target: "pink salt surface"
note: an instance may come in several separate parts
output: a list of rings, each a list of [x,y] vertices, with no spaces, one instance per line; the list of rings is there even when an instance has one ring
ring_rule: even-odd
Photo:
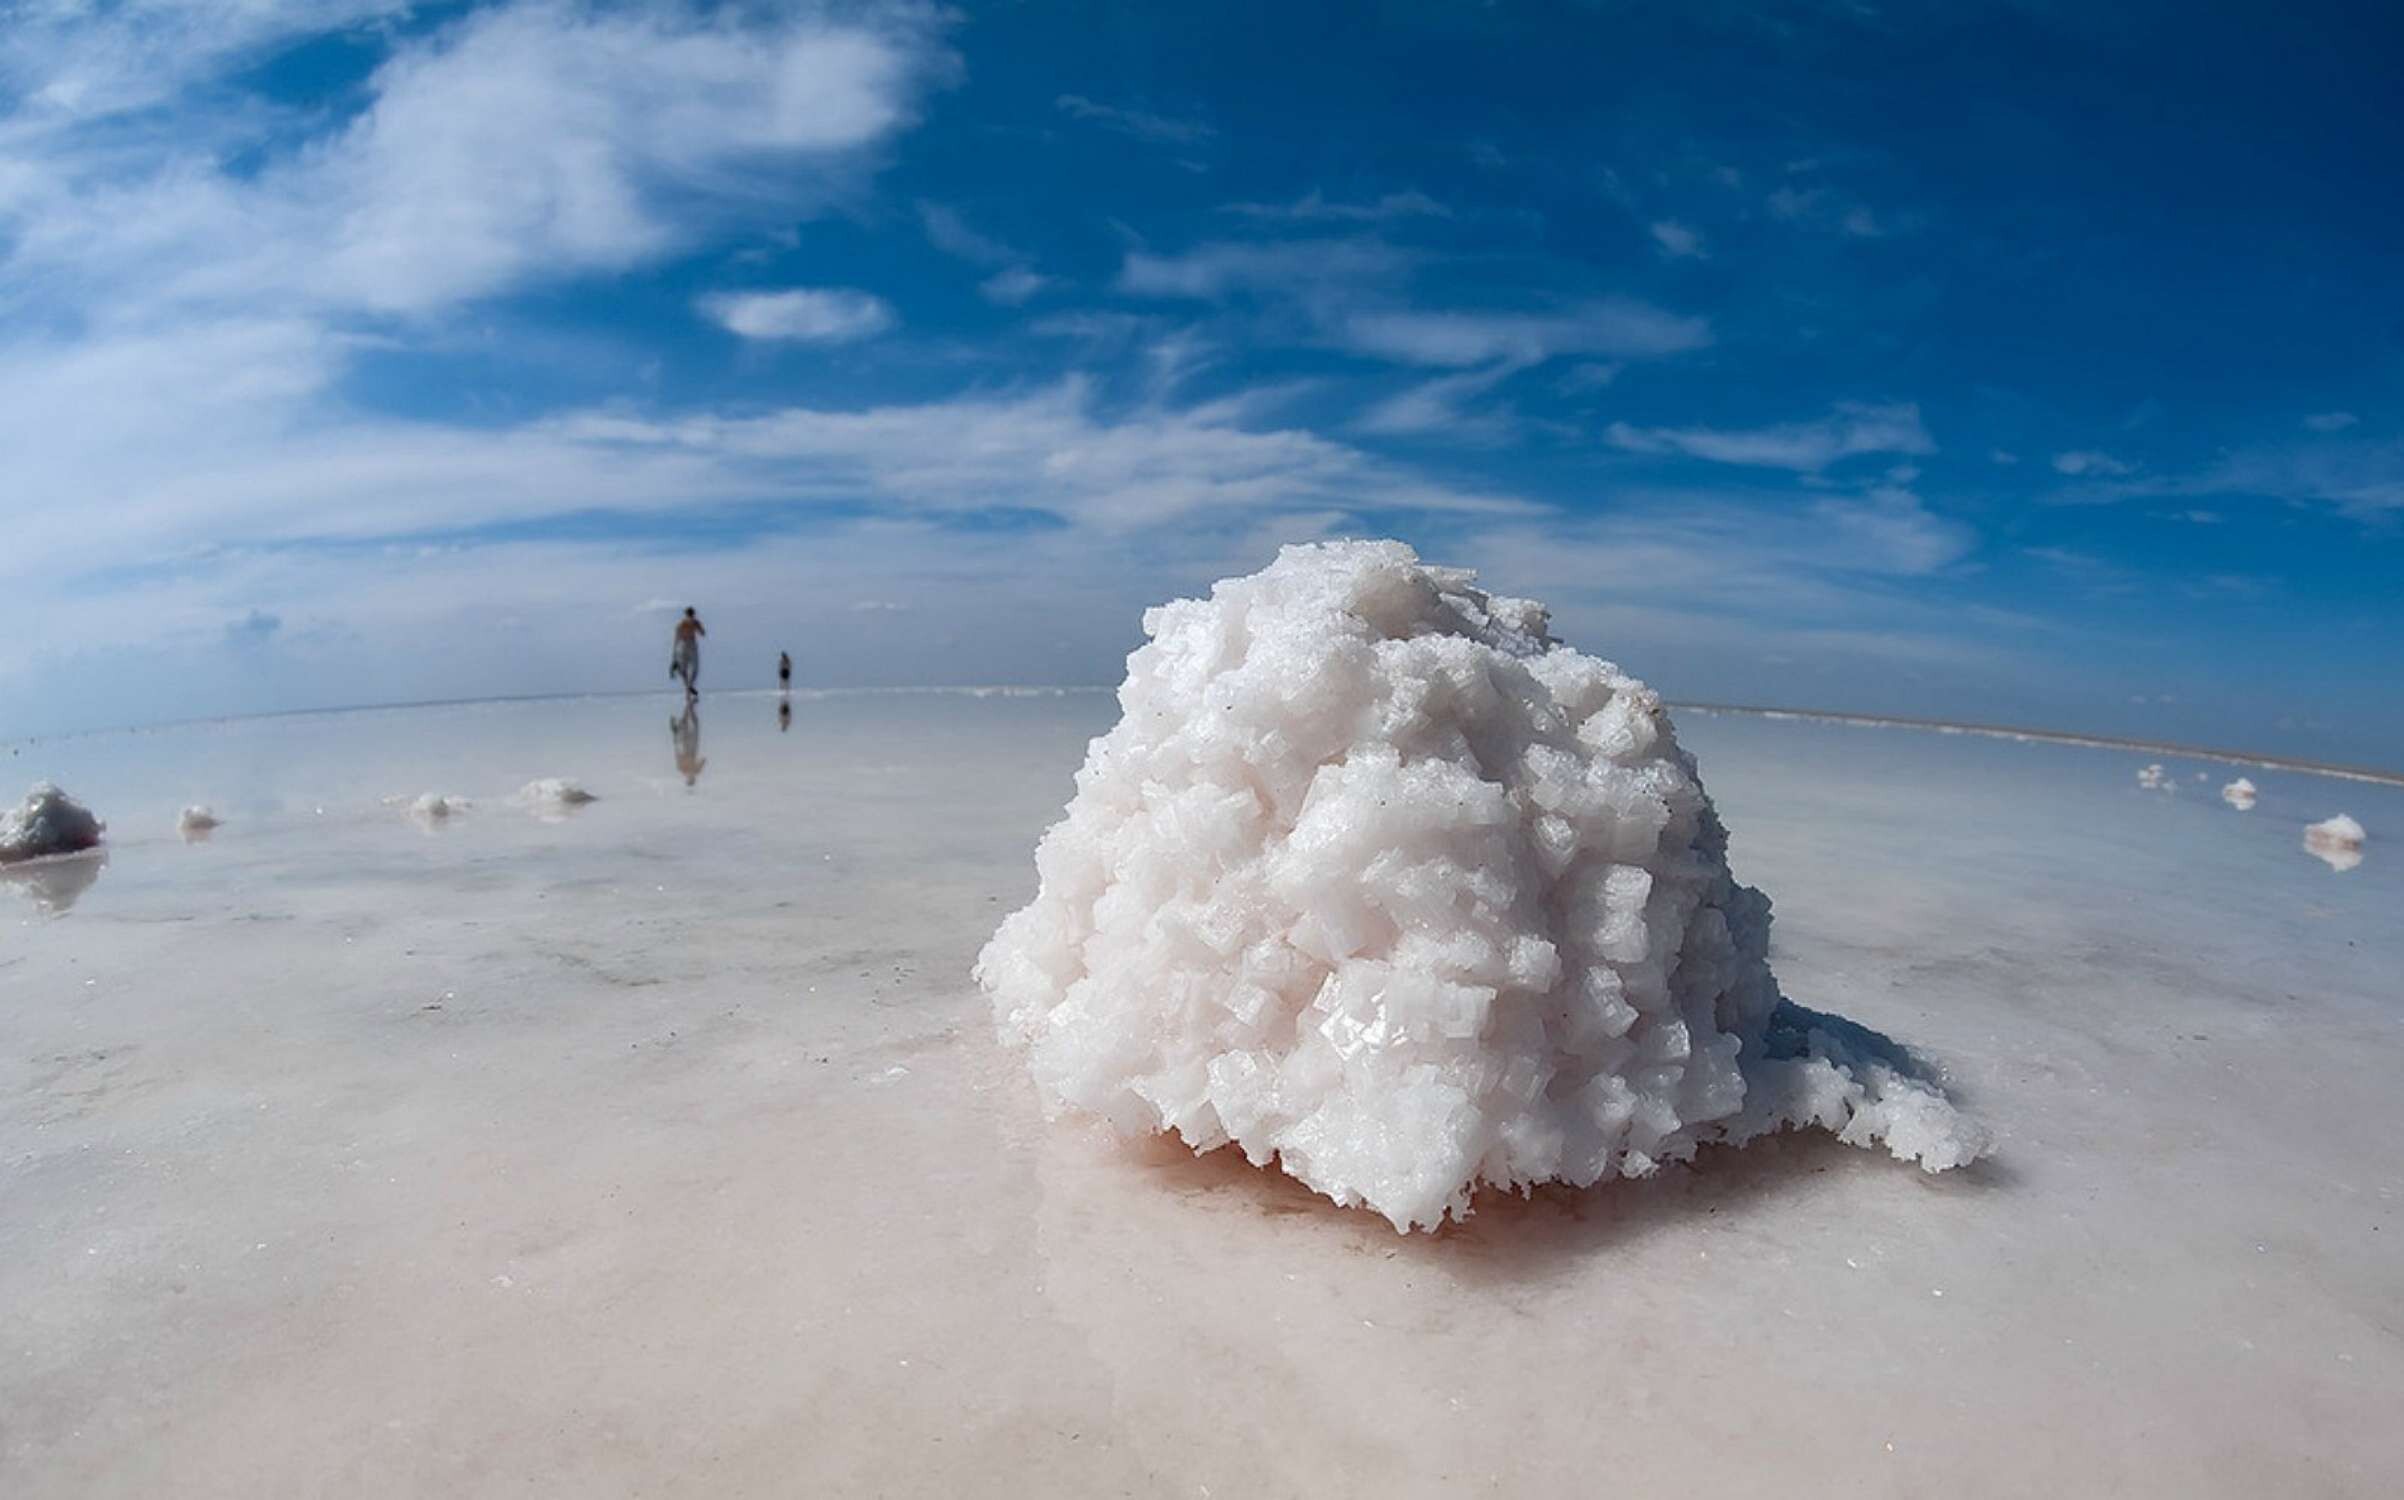
[[[701,709],[708,770],[687,790],[661,708],[648,700],[503,706],[224,725],[22,747],[124,834],[65,906],[0,884],[0,1495],[1187,1494],[1689,1493],[2376,1495],[2404,1489],[2404,1266],[2399,1227],[2404,860],[2333,871],[2297,847],[2327,794],[2302,777],[2264,776],[2257,810],[2143,794],[2124,755],[1806,725],[1682,717],[1748,879],[1778,901],[1776,970],[1790,995],[1909,1039],[1998,1134],[1995,1160],[1939,1178],[1814,1137],[1775,1139],[1645,1182],[1482,1202],[1468,1224],[1412,1239],[1242,1163],[1045,1123],[966,973],[998,915],[1027,898],[1031,848],[1108,699],[803,698],[780,736],[771,698],[712,697]],[[546,775],[574,775],[603,800],[557,823],[509,807],[509,792]],[[380,802],[440,779],[476,809],[429,830]],[[206,844],[173,837],[172,809],[204,799],[228,820]],[[2404,826],[2404,798],[2347,788],[2365,824]]]

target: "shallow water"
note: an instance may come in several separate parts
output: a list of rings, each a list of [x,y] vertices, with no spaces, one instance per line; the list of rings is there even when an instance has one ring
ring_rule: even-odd
[[[2143,755],[1688,714],[1679,723],[1732,830],[1735,867],[1777,901],[1776,966],[1789,995],[1890,1032],[1938,1062],[2001,1139],[1992,1162],[1941,1178],[1807,1137],[1716,1155],[1655,1181],[1486,1202],[1466,1227],[1408,1239],[1263,1172],[1043,1121],[965,974],[995,920],[1032,891],[1031,848],[1113,707],[1108,697],[807,696],[710,696],[680,748],[673,699],[603,699],[318,715],[44,741],[0,760],[17,782],[53,777],[112,822],[107,862],[0,875],[0,1494],[957,1493],[1631,1493],[2384,1494],[2404,1486],[2404,1255],[2397,1254],[2404,955],[2404,792],[2264,771],[2250,813],[2220,803],[2227,768],[2167,761],[2177,793],[2140,790]],[[2342,810],[2371,831],[2361,865],[2339,872],[2304,851],[2302,825]],[[548,822],[508,800],[527,780],[576,777],[603,800]],[[176,811],[200,801],[226,821],[205,843],[178,837]],[[431,825],[406,805],[431,790],[473,805]]]

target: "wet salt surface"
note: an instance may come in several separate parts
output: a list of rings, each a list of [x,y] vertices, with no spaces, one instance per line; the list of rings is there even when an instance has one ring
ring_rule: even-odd
[[[2138,788],[2132,754],[1680,714],[1731,833],[1736,872],[1777,901],[1773,962],[1790,996],[1883,1029],[1935,1058],[2000,1139],[1995,1161],[1940,1178],[1817,1139],[1774,1140],[1652,1181],[1482,1203],[1468,1226],[1410,1240],[1274,1175],[1044,1123],[966,975],[993,923],[1033,889],[1030,855],[1109,699],[800,698],[783,734],[770,696],[711,696],[700,709],[702,772],[687,788],[666,698],[462,707],[200,726],[30,745],[0,766],[58,780],[111,822],[112,849],[67,898],[0,876],[0,1493],[1140,1493],[1569,1492],[1608,1478],[1634,1493],[2383,1494],[2404,1485],[2404,1256],[2396,1252],[2404,1050],[2401,794],[2270,772],[2253,811]],[[2361,865],[2338,872],[2303,852],[2301,827],[2344,810],[2370,830]],[[546,822],[510,796],[543,776],[574,777],[602,800]],[[174,812],[199,801],[225,820],[207,842],[181,842]],[[429,826],[405,805],[433,785],[470,805]]]

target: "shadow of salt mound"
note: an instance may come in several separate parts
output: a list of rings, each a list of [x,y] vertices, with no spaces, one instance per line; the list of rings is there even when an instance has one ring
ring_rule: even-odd
[[[1196,1156],[1173,1134],[1103,1146],[1101,1175],[1118,1178],[1126,1198],[1107,1212],[1122,1219],[1140,1202],[1146,1215],[1184,1222],[1175,1232],[1312,1243],[1344,1253],[1389,1257],[1399,1254],[1465,1282],[1528,1281],[1574,1273],[1585,1260],[1660,1234],[1690,1231],[1714,1217],[1760,1208],[1786,1195],[1842,1192],[1889,1202],[1896,1186],[1913,1193],[1978,1194],[2011,1186],[2011,1171],[1991,1156],[1941,1174],[1928,1174],[1880,1149],[1849,1146],[1822,1129],[1786,1129],[1741,1146],[1703,1145],[1691,1162],[1667,1164],[1651,1178],[1612,1178],[1584,1188],[1553,1182],[1521,1194],[1488,1186],[1472,1197],[1470,1216],[1428,1233],[1396,1234],[1386,1220],[1365,1207],[1342,1208],[1272,1165],[1255,1169],[1233,1145]],[[1786,1002],[1774,1016],[1764,1060],[1837,1055],[1853,1064],[1880,1063],[1911,1079],[1933,1083],[1932,1070],[1902,1045],[1867,1026]]]
[[[17,891],[46,914],[57,915],[67,912],[98,879],[108,860],[105,849],[93,849],[0,866],[0,882]]]
[[[1909,1079],[1938,1088],[1943,1082],[1935,1071],[1899,1042],[1881,1032],[1834,1013],[1819,1012],[1782,998],[1771,1014],[1764,1036],[1763,1061],[1789,1061],[1814,1055],[1814,1033],[1820,1034],[1818,1052],[1853,1065],[1882,1064]]]

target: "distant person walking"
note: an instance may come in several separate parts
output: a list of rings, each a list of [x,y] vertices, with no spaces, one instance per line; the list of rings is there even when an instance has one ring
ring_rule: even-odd
[[[688,698],[697,698],[700,649],[700,640],[706,633],[693,608],[688,606],[674,630],[670,676],[682,679]]]
[[[780,692],[789,692],[792,672],[792,663],[789,653],[780,651],[778,666],[778,679]]]

